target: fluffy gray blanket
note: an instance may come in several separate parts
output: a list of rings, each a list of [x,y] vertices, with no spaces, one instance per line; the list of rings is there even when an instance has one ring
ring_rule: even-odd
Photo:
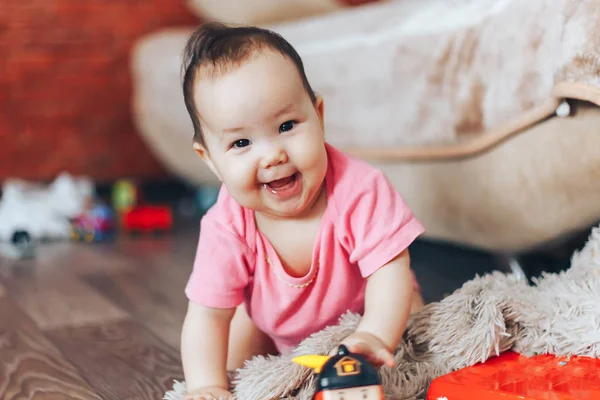
[[[396,354],[397,366],[393,368],[381,368],[380,372],[387,400],[424,399],[431,380],[443,374],[478,363],[509,349],[528,355],[548,353],[564,356],[583,355],[597,358],[600,354],[600,227],[595,227],[582,251],[573,253],[570,269],[554,274],[545,274],[531,286],[513,276],[498,272],[475,278],[440,302],[428,304],[423,310],[412,316],[405,334]],[[358,315],[346,314],[340,320],[339,325],[330,327],[306,339],[289,355],[253,358],[238,372],[231,383],[237,399],[244,400],[286,399],[293,400],[309,400],[313,393],[312,371],[291,361],[294,356],[304,354],[326,354],[356,327],[360,319]],[[165,394],[164,400],[182,400],[186,392],[184,382],[175,382],[173,389]]]

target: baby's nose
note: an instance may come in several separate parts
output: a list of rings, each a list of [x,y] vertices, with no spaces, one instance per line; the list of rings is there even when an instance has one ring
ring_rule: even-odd
[[[279,148],[272,148],[269,152],[268,151],[262,159],[261,167],[266,169],[272,167],[286,163],[288,160],[287,153],[283,149]]]

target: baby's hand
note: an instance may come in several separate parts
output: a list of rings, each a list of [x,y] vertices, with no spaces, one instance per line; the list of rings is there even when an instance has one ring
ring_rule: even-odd
[[[366,358],[371,363],[376,366],[380,366],[384,365],[392,367],[396,364],[392,353],[378,337],[370,333],[364,332],[356,332],[344,339],[341,344],[344,344],[350,352],[360,354]],[[335,354],[338,349],[334,349],[331,354]]]
[[[233,399],[233,395],[228,391],[220,387],[205,387],[194,390],[186,395],[185,400],[208,400],[219,399],[228,400]]]

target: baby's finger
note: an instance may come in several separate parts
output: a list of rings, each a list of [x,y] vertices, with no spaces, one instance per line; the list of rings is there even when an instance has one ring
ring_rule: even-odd
[[[384,348],[382,348],[378,350],[376,354],[376,358],[381,362],[381,364],[391,367],[395,366],[396,363],[393,354],[388,350]]]
[[[364,341],[352,341],[345,344],[349,352],[354,353],[360,354],[364,356],[368,356],[372,354],[372,349],[370,345]]]
[[[369,350],[365,343],[356,339],[352,337],[347,338],[339,344],[345,346],[349,352],[353,353],[357,353],[368,354]],[[339,346],[337,346],[329,352],[328,356],[335,356],[339,350]]]

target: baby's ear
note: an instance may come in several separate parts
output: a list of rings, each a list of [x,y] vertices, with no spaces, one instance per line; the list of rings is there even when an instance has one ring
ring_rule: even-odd
[[[219,173],[214,164],[206,147],[198,142],[194,141],[193,146],[194,151],[195,151],[211,170],[218,178],[218,179],[222,181],[222,180]]]
[[[322,97],[318,95],[316,97],[315,106],[322,128],[324,128],[324,101]]]
[[[201,144],[195,141],[193,143],[193,148],[196,153],[204,160],[207,155],[207,151],[205,147]]]

